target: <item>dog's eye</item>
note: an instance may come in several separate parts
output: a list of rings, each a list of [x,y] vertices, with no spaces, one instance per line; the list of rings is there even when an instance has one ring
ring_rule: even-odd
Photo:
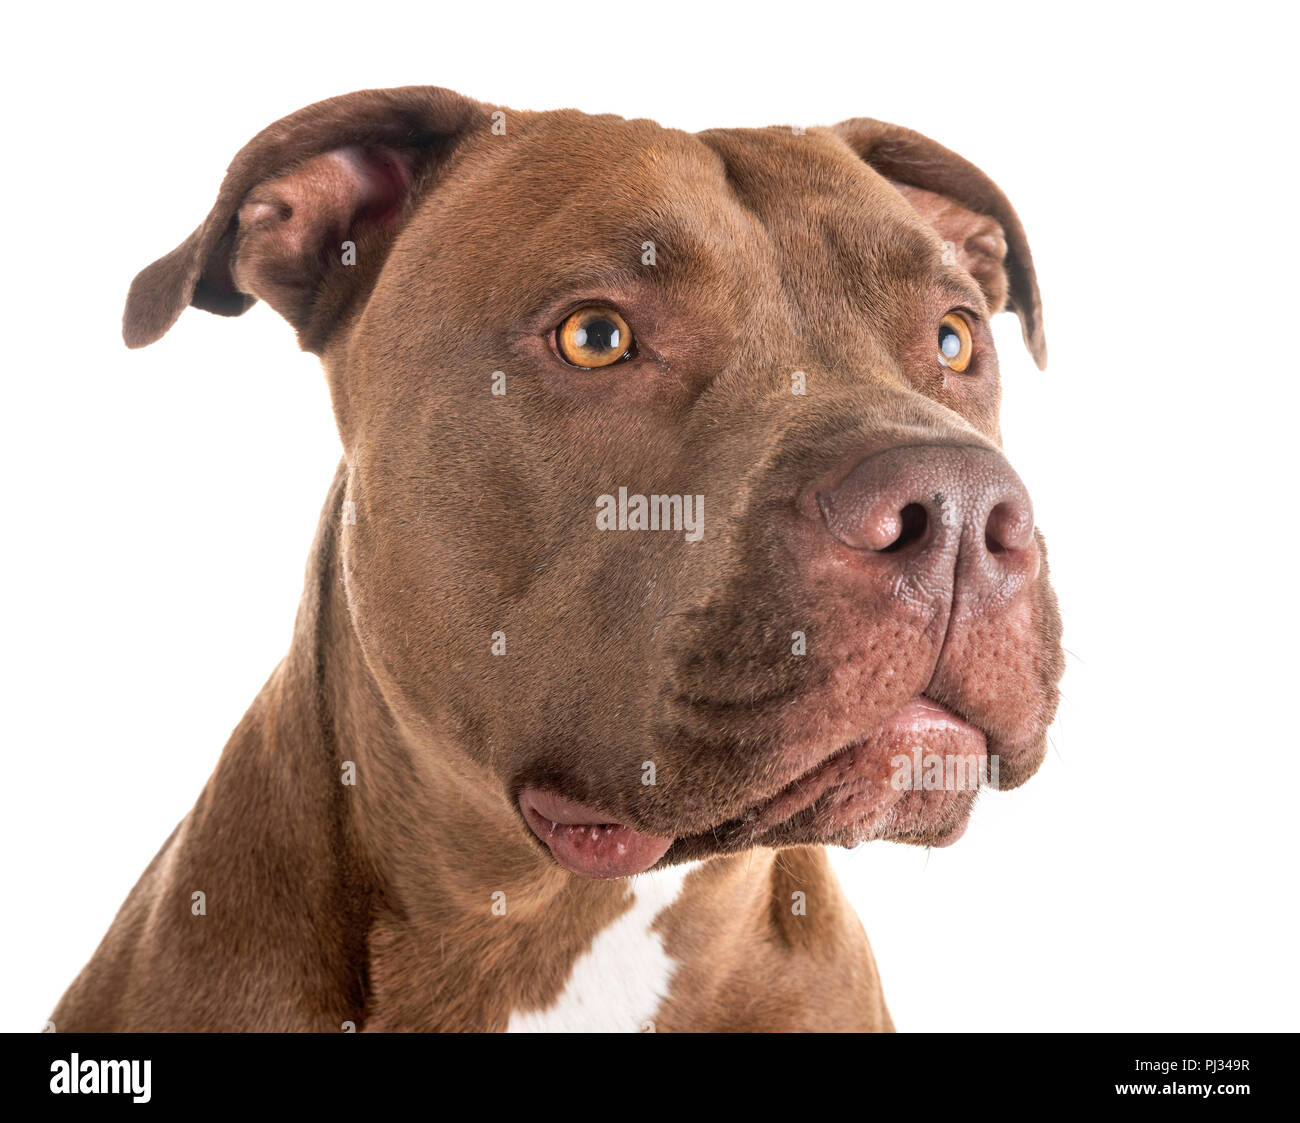
[[[938,330],[938,361],[958,373],[966,371],[972,358],[973,346],[971,330],[966,320],[956,313],[949,313],[942,318]]]
[[[606,367],[630,356],[634,342],[632,333],[625,320],[614,310],[604,306],[589,306],[571,313],[556,331],[556,346],[562,358],[571,365],[588,369]]]

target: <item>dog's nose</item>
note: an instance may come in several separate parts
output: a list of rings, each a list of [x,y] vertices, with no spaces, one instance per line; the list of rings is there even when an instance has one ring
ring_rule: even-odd
[[[839,481],[815,496],[829,533],[842,544],[862,552],[863,557],[935,595],[955,595],[968,603],[1008,598],[1037,575],[1039,563],[1031,501],[1023,483],[999,453],[982,447],[908,446],[876,453],[860,461]]]

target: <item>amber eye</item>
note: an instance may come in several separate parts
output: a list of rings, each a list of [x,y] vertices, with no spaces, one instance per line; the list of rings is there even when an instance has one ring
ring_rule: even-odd
[[[961,316],[955,313],[949,313],[943,317],[938,329],[938,361],[956,372],[964,372],[970,364],[973,352],[972,335],[967,321]]]
[[[591,369],[609,366],[630,355],[633,344],[632,333],[624,319],[612,309],[602,306],[590,306],[578,310],[568,316],[556,331],[556,345],[562,359],[575,366]]]

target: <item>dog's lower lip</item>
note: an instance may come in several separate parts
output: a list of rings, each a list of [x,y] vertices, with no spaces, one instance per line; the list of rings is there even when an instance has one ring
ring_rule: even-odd
[[[823,769],[827,764],[874,738],[890,736],[912,736],[935,732],[951,732],[977,740],[983,751],[984,735],[945,706],[922,694],[905,705],[865,735],[831,753],[789,784],[784,791],[800,784]]]
[[[856,766],[858,761],[872,753],[878,756],[935,738],[964,745],[966,752],[982,756],[986,751],[986,739],[984,733],[943,705],[923,695],[913,699],[863,737],[831,753],[788,784],[778,793],[751,810],[741,820],[743,829],[755,835],[782,822],[827,791],[826,777],[847,766]]]
[[[519,804],[527,825],[550,850],[557,863],[575,875],[596,879],[620,878],[644,872],[659,860],[675,840],[670,837],[651,835],[618,822],[599,809],[572,800],[545,789],[527,788],[519,795]]]
[[[935,729],[949,729],[966,733],[978,734],[977,730],[947,707],[922,694],[903,707],[888,719],[880,728],[918,732]]]

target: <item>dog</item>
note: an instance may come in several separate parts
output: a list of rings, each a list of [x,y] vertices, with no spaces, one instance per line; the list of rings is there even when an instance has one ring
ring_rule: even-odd
[[[320,520],[290,650],[235,730],[202,794],[131,891],[104,940],[51,1016],[59,1031],[892,1030],[869,940],[831,872],[825,847],[881,839],[938,847],[961,835],[979,786],[1017,787],[1040,765],[1061,677],[1060,619],[1028,493],[1000,451],[998,366],[989,319],[1011,309],[1040,368],[1046,358],[1040,298],[1026,235],[1006,195],[973,164],[911,130],[861,117],[830,127],[674,131],[642,119],[500,109],[436,87],[362,91],[312,105],[269,126],[235,156],[208,217],[185,241],[134,279],[123,322],[130,348],[157,342],[188,306],[231,317],[265,300],[323,363],[344,453]]]

